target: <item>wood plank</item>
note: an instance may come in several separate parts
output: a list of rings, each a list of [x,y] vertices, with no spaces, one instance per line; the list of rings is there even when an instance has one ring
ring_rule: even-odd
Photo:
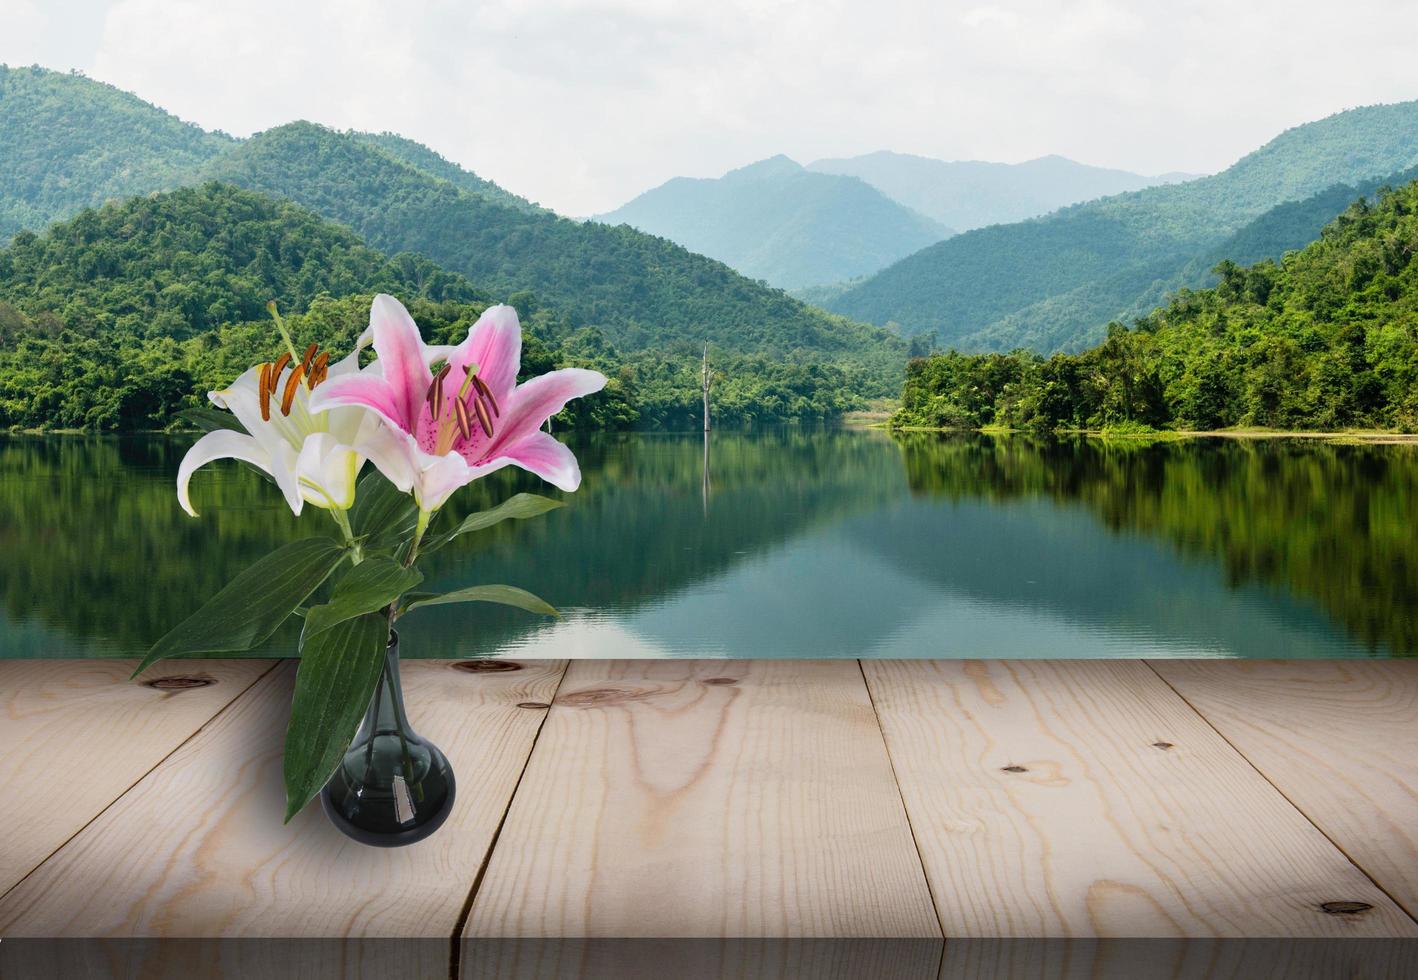
[[[1418,661],[1171,661],[1150,665],[1165,679],[1292,802],[1411,915],[1418,919]]]
[[[577,661],[570,667],[524,778],[464,930],[463,976],[587,976],[582,939],[621,940],[603,945],[614,965],[654,947],[626,940],[842,939],[841,945],[761,946],[800,975],[851,976],[858,963],[882,977],[934,976],[940,949],[939,928],[872,708],[856,663],[789,661]],[[700,958],[694,976],[753,975],[765,965],[751,946],[733,941]],[[904,945],[861,944],[853,951],[844,940],[886,938]],[[668,945],[671,956],[705,945]]]
[[[1006,662],[865,662],[864,667],[947,937],[1418,937],[1418,928],[1148,667],[1138,661]],[[1327,914],[1322,907],[1330,902],[1358,902],[1370,907],[1352,914]]]
[[[272,672],[0,902],[0,937],[145,938],[334,937],[353,943],[340,957],[322,957],[339,974],[421,975],[431,971],[446,975],[451,938],[565,667],[565,661],[512,664],[515,669],[468,671],[448,662],[426,661],[404,663],[405,699],[415,728],[441,746],[453,764],[460,788],[454,812],[439,833],[415,846],[389,850],[365,847],[340,835],[314,803],[284,827],[281,756],[294,672],[293,665]],[[127,965],[143,976],[180,976],[203,951],[187,944],[133,944],[143,961]],[[223,975],[239,975],[252,964],[235,955],[221,962]],[[261,944],[234,947],[262,957]],[[425,962],[410,964],[411,947]],[[442,940],[410,947],[421,938]]]
[[[5,845],[0,850],[0,895],[4,894],[273,666],[271,661],[170,661],[155,665],[136,682],[128,679],[137,663],[132,660],[0,660],[0,788],[0,827],[4,827]]]

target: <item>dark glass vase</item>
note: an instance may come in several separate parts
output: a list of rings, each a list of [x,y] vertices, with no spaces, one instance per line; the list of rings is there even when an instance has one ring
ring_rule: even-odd
[[[397,847],[415,843],[433,834],[449,816],[455,797],[455,779],[450,763],[436,746],[416,734],[408,723],[402,699],[398,636],[393,634],[386,652],[385,662],[376,690],[357,734],[342,763],[321,792],[322,807],[331,821],[347,836],[370,846]]]

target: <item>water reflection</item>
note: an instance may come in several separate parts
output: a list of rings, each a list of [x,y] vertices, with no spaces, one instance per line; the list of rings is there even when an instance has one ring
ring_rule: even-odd
[[[1411,526],[1418,457],[1412,446],[1336,446],[1290,440],[1243,443],[1219,441],[1132,446],[982,437],[890,436],[875,431],[788,431],[750,434],[596,435],[575,440],[587,479],[568,507],[532,522],[509,522],[440,554],[428,577],[433,589],[493,580],[532,588],[562,608],[566,618],[553,624],[495,606],[440,607],[405,622],[404,647],[415,656],[1050,656],[1351,656],[1418,652],[1418,566]],[[176,507],[171,480],[188,438],[136,437],[119,439],[13,438],[0,442],[1,656],[132,655],[241,569],[288,536],[323,532],[321,514],[294,520],[262,478],[236,466],[200,474],[193,494],[203,518],[191,520]],[[479,509],[518,489],[539,489],[531,478],[504,472],[456,497],[461,510]],[[284,633],[261,653],[288,654],[294,637]]]

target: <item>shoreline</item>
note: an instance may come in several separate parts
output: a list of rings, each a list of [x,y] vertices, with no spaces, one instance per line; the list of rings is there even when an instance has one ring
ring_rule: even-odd
[[[1236,428],[1216,430],[1167,430],[1139,431],[1096,429],[1058,429],[1046,434],[1060,436],[1082,436],[1123,441],[1174,441],[1205,438],[1234,440],[1303,439],[1341,444],[1418,445],[1418,434],[1386,430],[1286,430],[1263,428]],[[1036,434],[1025,430],[997,427],[961,429],[925,426],[890,426],[884,423],[860,423],[864,426],[902,432],[971,433],[998,435]]]

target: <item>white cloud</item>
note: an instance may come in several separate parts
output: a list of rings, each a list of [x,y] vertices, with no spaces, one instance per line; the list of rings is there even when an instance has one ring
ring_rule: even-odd
[[[1116,0],[917,0],[753,2],[749,0],[495,0],[491,2],[344,0],[62,0],[0,0],[0,59],[82,68],[201,124],[243,134],[302,117],[342,127],[398,130],[524,195],[577,215],[604,210],[675,174],[710,175],[780,151],[805,160],[887,148],[942,157],[1020,160],[1052,152],[1143,172],[1219,169],[1288,126],[1358,104],[1418,97],[1418,63],[1408,48],[1418,26],[1418,6],[1401,0],[1352,0],[1341,8],[1322,2],[1191,0],[1163,3]]]

